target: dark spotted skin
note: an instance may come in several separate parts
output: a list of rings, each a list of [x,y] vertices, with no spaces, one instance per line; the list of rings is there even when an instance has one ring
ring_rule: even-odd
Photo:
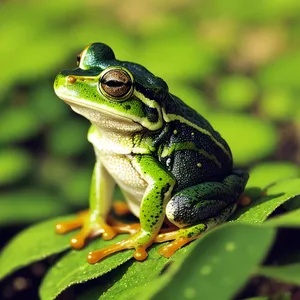
[[[216,132],[205,118],[201,116],[178,98],[172,95],[162,103],[167,103],[164,107],[167,113],[180,115],[186,119],[209,131],[217,141],[221,143],[226,150],[230,153],[229,157],[216,143],[211,140],[210,136],[196,130],[188,125],[177,120],[166,123],[164,129],[154,139],[154,144],[157,151],[157,159],[161,162],[162,166],[172,173],[176,179],[175,193],[187,187],[196,185],[200,183],[213,181],[218,182],[220,181],[232,172],[233,163],[230,148],[222,138],[218,132]],[[177,145],[181,149],[171,152],[168,156],[163,155],[163,150],[172,148],[173,145]],[[211,159],[202,154],[201,150],[214,157],[221,164],[218,165]],[[192,150],[188,147],[180,146],[185,144],[192,145],[196,148]],[[200,163],[201,167],[196,165]]]
[[[207,130],[211,136],[199,131],[198,130],[179,120],[174,120],[166,123],[162,131],[156,135],[153,140],[153,144],[156,150],[155,154],[162,167],[169,171],[176,178],[176,183],[172,193],[172,197],[168,204],[167,208],[172,210],[173,219],[177,224],[190,225],[196,224],[216,215],[230,212],[230,207],[237,201],[245,186],[248,179],[248,174],[242,171],[234,171],[231,151],[225,140],[223,140],[219,133],[215,131],[207,120],[183,102],[178,98],[170,94],[167,100],[161,102],[167,114],[175,114],[180,116],[198,126]]]
[[[177,183],[174,192],[199,183],[211,181],[219,181],[232,172],[232,162],[224,152],[206,136],[203,134],[198,132],[189,126],[178,121],[172,121],[166,125],[168,132],[165,137],[165,141],[160,145],[160,149],[169,148],[176,144],[190,142],[194,144],[197,149],[202,149],[206,152],[211,155],[214,153],[214,155],[221,165],[220,167],[212,160],[206,157],[198,151],[188,149],[176,150],[169,155],[162,157],[158,152],[158,159],[165,168],[175,176]],[[201,167],[197,167],[197,163],[201,163]],[[174,130],[176,130],[177,134],[173,134]],[[190,134],[194,131],[194,135]]]
[[[176,222],[182,224],[196,224],[206,219],[217,215],[225,209],[236,202],[238,198],[241,194],[248,179],[248,174],[239,170],[233,170],[232,174],[225,177],[223,181],[219,182],[205,182],[192,187],[187,188],[175,194],[168,204],[169,209],[172,209],[173,213],[173,217]]]

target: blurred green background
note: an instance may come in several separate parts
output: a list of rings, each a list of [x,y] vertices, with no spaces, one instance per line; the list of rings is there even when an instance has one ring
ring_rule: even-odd
[[[298,73],[300,69],[300,0],[261,0],[251,4],[245,0],[221,1],[174,0],[170,1],[152,0],[146,1],[134,0],[124,1],[92,0],[80,1],[68,0],[58,1],[16,0],[1,2],[0,17],[0,58],[1,62],[0,85],[0,235],[4,233],[1,229],[17,225],[25,225],[35,221],[75,211],[87,207],[89,185],[94,159],[93,149],[85,138],[90,122],[72,112],[70,108],[55,96],[52,85],[55,75],[63,68],[76,68],[76,56],[87,44],[97,41],[106,43],[114,49],[118,59],[139,62],[167,82],[171,91],[210,120],[230,144],[237,166],[252,167],[263,161],[279,161],[283,167],[299,175],[300,147],[300,82]]]

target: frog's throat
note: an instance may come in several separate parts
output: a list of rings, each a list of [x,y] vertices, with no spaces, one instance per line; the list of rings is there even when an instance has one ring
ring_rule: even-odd
[[[65,97],[60,95],[59,97],[70,106],[75,111],[79,114],[83,115],[82,112],[84,110],[89,110],[99,112],[99,114],[101,114],[105,115],[114,119],[117,119],[123,122],[127,123],[131,123],[138,124],[138,123],[131,119],[125,116],[118,114],[114,113],[110,111],[85,102],[85,103]]]

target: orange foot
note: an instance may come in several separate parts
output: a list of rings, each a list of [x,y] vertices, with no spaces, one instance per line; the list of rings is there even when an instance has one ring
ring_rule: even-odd
[[[174,230],[174,226],[173,227],[161,229],[160,233],[153,239],[146,236],[140,231],[134,235],[127,239],[119,242],[113,245],[94,251],[90,252],[87,258],[88,262],[92,264],[96,263],[108,256],[114,253],[127,249],[135,248],[134,259],[141,261],[147,258],[148,254],[146,250],[154,243],[160,243],[168,241],[172,241],[167,245],[163,247],[159,250],[159,253],[167,258],[171,257],[175,252],[186,244],[199,237],[198,236],[189,238],[181,236],[177,227],[175,227],[178,230],[172,231],[170,230]]]
[[[161,233],[157,235],[154,241],[154,243],[160,243],[168,241],[172,241],[166,245],[162,247],[158,250],[159,254],[167,258],[169,258],[178,250],[188,243],[198,238],[200,237],[198,236],[192,237],[188,237],[180,236],[179,231],[179,230],[169,232]]]
[[[104,240],[109,240],[116,236],[119,233],[128,233],[133,234],[139,230],[139,224],[125,224],[117,221],[110,217],[108,218],[107,222],[101,218],[95,216],[87,211],[84,211],[79,213],[75,219],[69,221],[61,222],[56,224],[56,233],[63,234],[78,228],[82,228],[70,241],[71,247],[75,249],[80,249],[85,246],[87,238],[92,238],[96,236],[101,235]]]
[[[238,205],[242,206],[246,206],[251,205],[249,204],[253,201],[252,200],[249,196],[243,194],[239,197],[238,201]]]
[[[239,198],[237,202],[238,205],[241,206],[246,206],[250,205],[253,201],[254,199],[255,201],[256,197],[252,198],[251,197],[244,194],[242,194]],[[266,190],[262,190],[262,192],[261,190],[257,197],[264,197],[268,195]]]
[[[109,255],[126,249],[130,249],[135,248],[134,259],[141,261],[147,258],[148,254],[146,250],[153,244],[153,237],[148,233],[140,229],[138,232],[131,236],[127,239],[119,242],[115,244],[89,253],[87,259],[89,263],[93,264],[98,262]]]

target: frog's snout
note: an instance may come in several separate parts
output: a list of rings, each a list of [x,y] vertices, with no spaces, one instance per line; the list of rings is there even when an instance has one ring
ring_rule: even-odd
[[[64,89],[73,84],[77,81],[77,78],[75,76],[69,75],[66,76],[66,75],[60,73],[60,74],[57,75],[54,81],[54,89],[56,93],[60,90]]]
[[[55,92],[57,91],[60,85],[60,78],[59,80],[60,75],[57,75],[55,78],[54,82],[54,86],[53,84]]]

